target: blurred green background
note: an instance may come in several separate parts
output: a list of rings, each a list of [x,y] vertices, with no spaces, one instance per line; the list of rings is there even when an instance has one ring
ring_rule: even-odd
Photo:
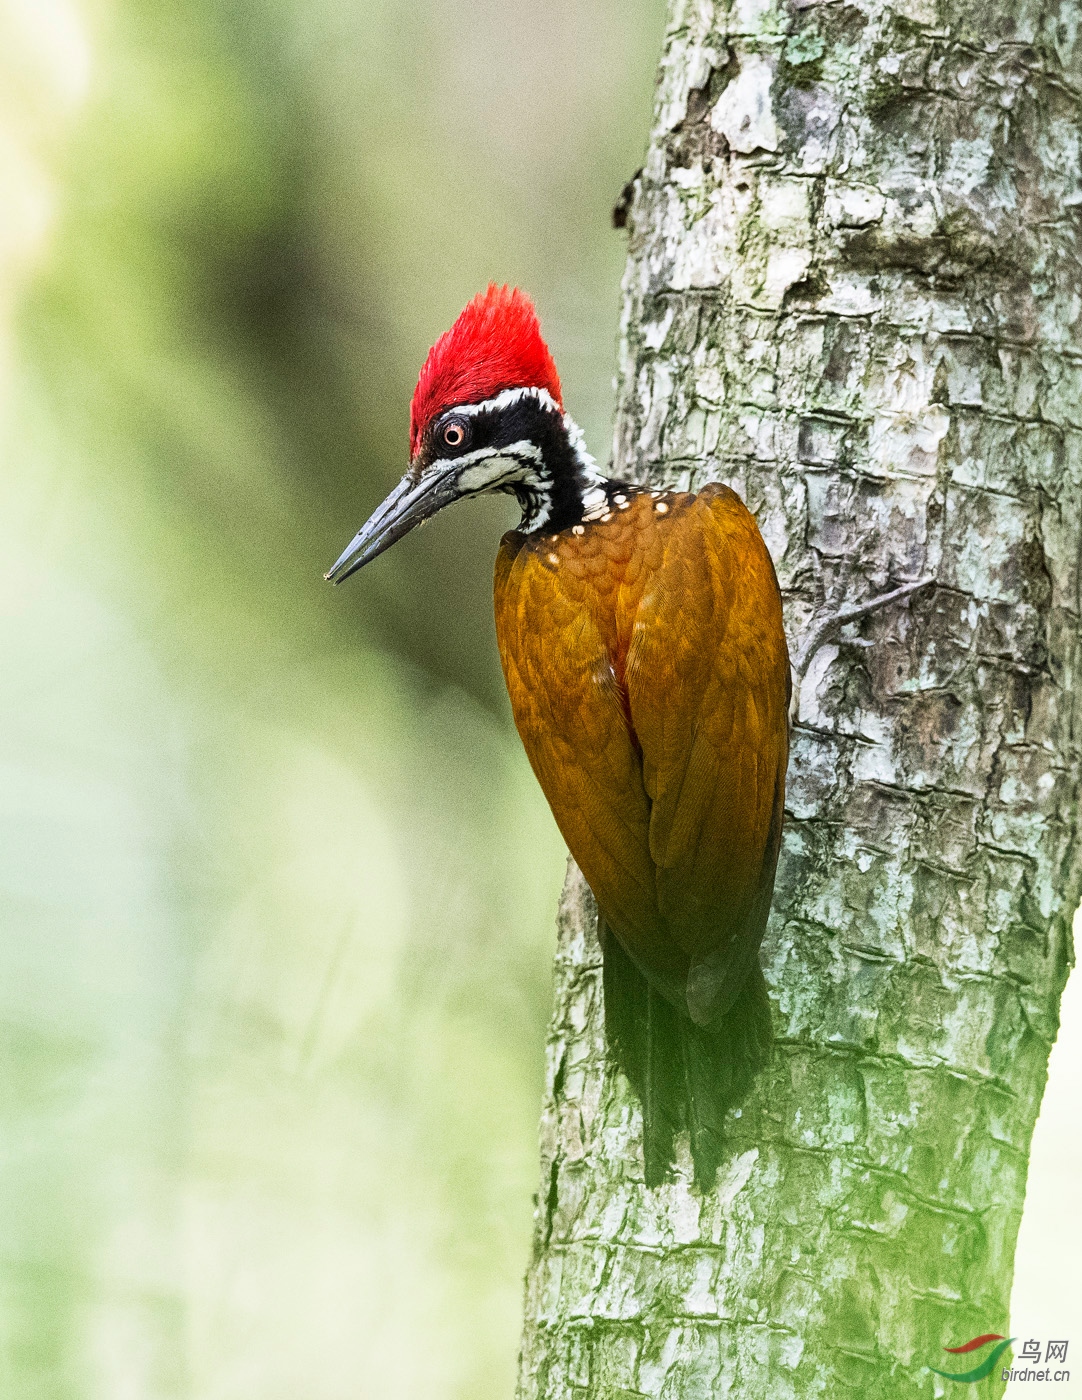
[[[0,765],[0,1039],[0,1396],[49,1400],[332,1400],[510,1396],[537,1166],[536,1131],[562,845],[510,726],[491,624],[491,564],[514,509],[498,501],[447,514],[339,591],[320,577],[405,465],[409,395],[428,346],[488,279],[517,281],[534,294],[573,409],[601,458],[607,451],[623,241],[608,211],[645,151],[663,0],[418,0],[0,0]]]

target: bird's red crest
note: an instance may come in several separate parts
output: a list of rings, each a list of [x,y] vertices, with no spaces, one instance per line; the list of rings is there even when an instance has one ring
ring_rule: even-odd
[[[411,406],[410,452],[416,455],[424,429],[435,415],[454,405],[482,402],[506,389],[524,387],[545,389],[562,409],[561,387],[555,364],[542,337],[536,312],[530,298],[519,289],[493,284],[470,301],[449,330],[440,337],[430,351],[420,373]]]

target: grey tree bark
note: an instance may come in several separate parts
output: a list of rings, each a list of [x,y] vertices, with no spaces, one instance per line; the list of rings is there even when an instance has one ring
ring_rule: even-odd
[[[1078,687],[1082,497],[1082,5],[1079,0],[732,0],[671,0],[650,152],[630,198],[614,474],[663,485],[730,482],[756,513],[783,585],[791,647],[804,670],[795,716],[784,849],[764,962],[775,1012],[776,1055],[732,1125],[715,1191],[697,1195],[688,1170],[657,1192],[643,1187],[638,1106],[605,1056],[593,899],[572,867],[561,908],[534,1250],[527,1281],[519,1400],[651,1397],[929,1397],[951,1387],[931,1369],[962,1370],[943,1350],[984,1332],[1004,1333],[1029,1146],[1072,952],[1070,930],[1082,869],[1077,837],[1082,689]]]

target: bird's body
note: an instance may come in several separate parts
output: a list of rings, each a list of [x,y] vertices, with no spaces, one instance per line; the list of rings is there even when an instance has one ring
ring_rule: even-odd
[[[712,484],[697,495],[623,489],[602,517],[552,535],[505,535],[496,565],[495,596],[497,638],[516,725],[553,814],[614,935],[660,993],[699,1025],[708,1026],[727,1010],[759,946],[776,856],[787,749],[787,657],[778,606],[765,618],[760,601],[776,594],[772,565],[752,517],[732,491]]]
[[[552,361],[530,339],[527,369],[470,384],[461,359],[470,355],[470,312],[490,317],[511,294],[494,289],[477,299],[430,354],[415,398],[414,467],[331,572],[342,578],[442,504],[452,478],[456,497],[493,489],[513,491],[523,505],[523,525],[503,538],[495,573],[496,634],[514,717],[532,766],[570,850],[597,899],[604,957],[605,1013],[609,1044],[643,1103],[646,1182],[660,1182],[672,1159],[676,1131],[687,1127],[699,1182],[711,1181],[719,1159],[723,1113],[738,1102],[769,1047],[769,1009],[758,954],[769,908],[780,841],[788,742],[789,667],[777,580],[754,518],[732,490],[712,483],[697,494],[653,491],[601,477],[562,409]],[[453,377],[440,361],[454,336]]]
[[[710,485],[696,495],[644,491],[624,485],[611,492],[602,515],[552,535],[509,533],[502,542],[494,576],[497,639],[516,726],[559,827],[595,897],[605,925],[606,1013],[611,1041],[644,1106],[647,1179],[659,1181],[671,1155],[673,1132],[687,1126],[700,1177],[711,1178],[720,1149],[721,1118],[760,1063],[770,1036],[757,954],[766,922],[780,840],[787,747],[788,661],[772,564],[752,517],[731,489]]]

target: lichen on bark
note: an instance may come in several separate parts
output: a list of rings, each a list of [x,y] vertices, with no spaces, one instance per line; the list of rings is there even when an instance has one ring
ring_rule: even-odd
[[[1082,503],[1082,7],[1077,0],[906,0],[893,3],[672,0],[648,159],[631,192],[614,473],[669,486],[726,480],[750,503],[777,564],[794,654],[813,636],[794,726],[783,856],[763,960],[775,1010],[776,1055],[732,1124],[715,1191],[696,1193],[687,1163],[657,1192],[643,1187],[638,1106],[605,1055],[593,900],[572,867],[561,911],[534,1253],[528,1276],[519,1399],[867,1396],[893,1400],[946,1394],[944,1350],[987,1330],[1006,1333],[1014,1245],[1023,1202],[1028,1151],[1067,970],[1082,869],[1077,840],[1082,690],[1078,685]],[[821,621],[841,609],[927,578],[928,585],[829,632]]]

